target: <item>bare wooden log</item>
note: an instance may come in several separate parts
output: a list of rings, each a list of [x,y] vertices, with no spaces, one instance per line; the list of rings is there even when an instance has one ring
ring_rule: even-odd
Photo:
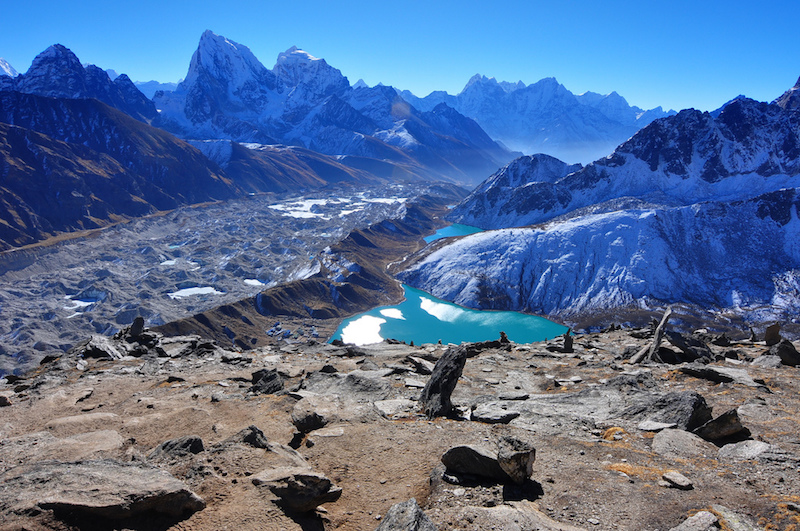
[[[659,347],[663,339],[666,325],[672,313],[672,306],[669,306],[663,315],[661,320],[656,328],[652,342],[641,349],[629,360],[633,364],[645,361],[662,361],[658,354]]]

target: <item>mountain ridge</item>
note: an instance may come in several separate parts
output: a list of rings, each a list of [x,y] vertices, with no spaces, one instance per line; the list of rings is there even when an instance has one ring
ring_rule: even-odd
[[[552,77],[544,78],[527,86],[522,82],[511,83],[476,74],[466,84],[460,93],[453,95],[438,90],[421,99],[408,91],[399,91],[403,97],[419,108],[428,109],[443,102],[476,121],[492,137],[513,149],[529,154],[542,152],[566,161],[587,163],[604,156],[642,127],[654,120],[675,113],[659,108],[645,110],[630,106],[624,98],[615,92],[605,95],[589,92],[576,96]]]
[[[187,76],[174,92],[157,92],[154,100],[160,112],[158,125],[184,138],[201,139],[226,139],[244,142],[297,145],[329,155],[346,155],[418,165],[417,173],[427,169],[427,177],[475,181],[514,156],[485,135],[479,137],[473,133],[478,126],[459,120],[427,122],[433,115],[417,111],[389,87],[352,87],[339,70],[295,46],[280,54],[274,68],[269,71],[247,47],[206,30],[193,56]]]

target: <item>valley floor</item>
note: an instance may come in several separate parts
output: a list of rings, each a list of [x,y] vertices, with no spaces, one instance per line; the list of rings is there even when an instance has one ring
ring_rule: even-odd
[[[93,333],[110,335],[142,315],[152,327],[255,295],[266,288],[312,274],[320,265],[313,260],[324,248],[341,240],[351,231],[400,214],[407,199],[423,193],[427,185],[415,184],[319,191],[301,196],[264,195],[183,209],[117,225],[49,245],[37,245],[0,254],[0,374],[32,368],[43,356],[63,351]]]

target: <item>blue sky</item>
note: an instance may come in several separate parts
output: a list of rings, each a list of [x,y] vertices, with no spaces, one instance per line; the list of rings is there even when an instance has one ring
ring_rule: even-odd
[[[390,2],[334,0],[236,1],[79,1],[13,0],[4,4],[0,56],[23,73],[37,54],[56,42],[73,50],[82,61],[126,73],[134,80],[174,81],[185,76],[192,53],[206,28],[248,46],[269,69],[279,54],[294,44],[340,69],[353,83],[361,77],[370,85],[381,82],[424,95],[435,89],[458,93],[475,72],[502,80],[530,83],[553,76],[574,93],[616,91],[636,106],[712,110],[739,94],[769,102],[794,84],[800,75],[800,54],[797,49],[797,24],[800,20],[800,2],[778,1],[602,1],[417,1]]]

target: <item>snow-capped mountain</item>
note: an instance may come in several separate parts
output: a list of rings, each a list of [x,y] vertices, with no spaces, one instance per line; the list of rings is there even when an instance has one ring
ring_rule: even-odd
[[[468,82],[462,91],[454,96],[437,90],[424,98],[419,98],[407,91],[400,92],[402,96],[420,109],[429,109],[443,102],[476,121],[493,138],[513,149],[527,153],[546,153],[563,160],[586,163],[607,154],[638,130],[655,119],[674,114],[674,110],[665,112],[660,107],[646,111],[628,104],[624,98],[615,92],[605,95],[589,92],[576,96],[553,78],[546,78],[532,84],[502,82],[476,74]]]
[[[120,110],[141,121],[148,122],[157,116],[157,112],[153,103],[139,91],[127,76],[122,74],[112,81],[108,74],[99,67],[92,65],[83,66],[73,52],[59,44],[50,47],[35,58],[27,72],[12,78],[0,76],[0,90],[11,90],[23,93],[56,98],[83,99],[92,98],[97,99]]]
[[[706,202],[684,207],[624,210],[577,217],[542,230],[529,228],[495,230],[472,235],[433,252],[421,263],[401,274],[400,279],[446,300],[475,308],[514,309],[559,316],[566,320],[619,307],[641,307],[678,302],[694,304],[704,308],[729,310],[755,322],[795,316],[800,308],[800,221],[796,215],[800,202],[800,189],[789,189],[735,202]]]
[[[0,57],[0,76],[7,76],[11,78],[17,77],[19,75],[17,71],[4,59]]]
[[[202,36],[198,48],[192,58],[186,79],[172,92],[159,92],[153,98],[160,112],[159,125],[185,138],[204,139],[224,139],[265,144],[281,143],[301,146],[330,155],[345,155],[391,161],[395,164],[428,169],[429,176],[473,180],[483,177],[511,158],[510,153],[490,139],[471,119],[453,117],[442,111],[420,112],[402,99],[395,90],[385,86],[367,87],[364,83],[354,89],[338,69],[294,46],[279,55],[276,65],[270,70],[263,66],[247,47],[206,30]]]
[[[514,190],[515,203],[506,203],[507,191],[500,194],[492,189],[504,185],[489,180],[480,187],[488,198],[499,196],[484,212],[472,213],[472,203],[464,203],[454,209],[451,219],[486,228],[494,228],[541,223],[583,208],[598,207],[604,203],[629,198],[660,204],[683,205],[712,200],[736,200],[794,186],[800,169],[800,117],[776,105],[739,98],[727,105],[717,117],[695,110],[685,110],[674,116],[654,121],[608,156],[560,178],[539,180],[540,174],[531,174],[528,182]],[[609,208],[619,208],[616,203]]]
[[[540,224],[536,227],[495,230],[473,235],[440,247],[399,276],[403,281],[451,301],[479,308],[514,309],[553,314],[572,321],[619,307],[635,308],[680,302],[707,309],[723,310],[753,321],[792,318],[800,307],[800,233],[800,115],[781,106],[737,97],[716,115],[690,110],[651,123],[605,158],[572,172],[565,164],[541,156],[519,159],[497,173],[453,211],[455,220],[491,228]]]
[[[548,155],[538,154],[518,158],[499,170],[471,192],[467,198],[454,208],[448,217],[460,223],[485,229],[523,226],[534,222],[538,213],[535,207],[537,203],[553,200],[565,193],[558,190],[555,183],[569,174],[583,168],[580,164],[570,165]]]

